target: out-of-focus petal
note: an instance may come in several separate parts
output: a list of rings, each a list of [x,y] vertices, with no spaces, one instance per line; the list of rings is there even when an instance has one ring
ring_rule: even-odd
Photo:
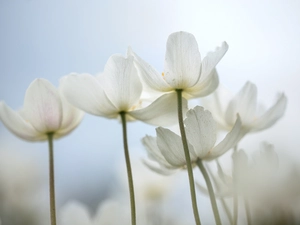
[[[177,32],[170,35],[167,41],[167,46],[165,60],[165,71],[164,78],[167,83],[171,86],[176,89],[184,89],[195,85],[200,78],[201,62],[201,56],[199,51],[197,42],[195,38],[192,34],[186,32]]]
[[[135,67],[133,62],[134,58],[133,56],[129,56],[126,58],[119,54],[115,54],[110,57],[106,63],[103,76],[104,76],[103,82],[102,86],[107,96],[115,107],[120,111],[128,111],[133,105],[137,103],[141,95],[142,89],[142,83],[141,83],[137,73],[137,69]]]
[[[107,97],[104,91],[97,78],[88,74],[71,74],[61,79],[61,87],[64,95],[68,101],[70,103],[74,106],[88,113],[99,116],[104,116],[113,118],[118,116],[118,111],[110,101]]]
[[[148,167],[151,170],[162,175],[169,175],[174,174],[177,170],[175,169],[178,169],[174,167],[170,168],[167,168],[163,166],[160,164],[152,165],[154,164],[148,161],[144,160],[143,161],[144,165]]]
[[[221,46],[216,48],[216,50],[212,52],[210,52],[203,58],[201,70],[201,75],[200,82],[201,82],[207,79],[207,77],[216,66],[223,57],[227,51],[228,49],[228,44],[225,42],[223,42]]]
[[[160,97],[147,107],[145,108],[129,112],[127,113],[133,117],[146,123],[158,126],[169,126],[174,124],[178,121],[177,108],[177,98],[176,93],[169,93],[171,94],[166,94]],[[183,114],[185,115],[186,112],[188,108],[186,99],[183,98],[182,102],[183,108]]]
[[[34,128],[29,122],[24,120],[20,115],[20,114],[14,111],[3,102],[0,102],[0,118],[4,125],[13,133],[17,136],[25,140],[31,141],[46,140],[48,135],[40,133],[34,129]]]
[[[188,99],[193,98],[201,97],[206,96],[210,94],[214,91],[215,91],[219,84],[219,78],[216,69],[213,69],[209,75],[203,80],[199,79],[201,80],[194,86],[190,88],[184,90],[183,94],[185,95],[183,96],[187,96]]]
[[[58,130],[60,128],[62,120],[62,106],[59,94],[57,89],[48,81],[40,78],[33,81],[28,88],[25,95],[23,112],[25,117],[32,125],[35,129],[42,133],[46,133]]]
[[[88,209],[86,206],[80,203],[72,201],[73,202],[70,202],[64,206],[61,212],[61,224],[64,225],[93,225],[90,216]]]
[[[246,130],[242,130],[242,124],[239,115],[232,129],[221,142],[210,151],[207,156],[202,159],[207,160],[211,160],[216,158],[220,156],[235,146],[246,133],[247,132]]]
[[[254,121],[253,128],[252,132],[253,131],[257,131],[265,129],[270,127],[278,121],[284,114],[286,107],[287,103],[287,99],[284,94],[281,94],[280,96],[274,105],[261,116],[261,117]]]
[[[186,126],[186,133],[190,144],[192,144],[196,153],[199,158],[203,158],[210,151],[214,145],[216,141],[216,124],[210,112],[206,110],[205,112],[203,108],[204,107],[196,106],[195,108],[188,111],[187,113],[187,117],[184,121],[184,122]]]
[[[142,59],[135,53],[133,52],[131,48],[128,48],[128,55],[130,55],[134,56],[135,61],[134,61],[139,73],[144,86],[148,91],[153,90],[153,91],[166,92],[172,91],[175,88],[173,88],[166,83],[163,78],[161,73],[157,72],[152,66],[147,63]]]
[[[168,163],[175,167],[182,167],[186,165],[186,161],[183,148],[182,143],[181,137],[176,134],[168,129],[162,128],[163,127],[158,127],[157,129],[156,127],[157,137],[157,144],[162,154]],[[197,158],[196,154],[194,152],[193,145],[192,147],[189,143],[189,148],[191,161],[195,161]]]
[[[257,90],[256,85],[250,82],[247,82],[239,92],[230,102],[226,111],[225,116],[227,123],[233,125],[235,120],[236,115],[238,112],[240,116],[244,126],[250,126],[252,125],[254,116],[255,116],[257,104]]]

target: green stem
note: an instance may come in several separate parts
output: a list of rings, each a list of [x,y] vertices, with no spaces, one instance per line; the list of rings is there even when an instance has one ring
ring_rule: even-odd
[[[200,219],[198,211],[196,196],[194,179],[193,174],[192,166],[188,147],[187,140],[186,136],[183,122],[182,103],[182,90],[176,90],[177,94],[178,110],[178,118],[179,126],[181,134],[183,147],[185,156],[187,169],[188,173],[190,189],[192,205],[193,209],[194,216],[196,224],[197,225],[201,225]]]
[[[250,208],[248,200],[247,201],[246,197],[244,197],[244,202],[246,214],[247,222],[248,225],[251,225],[251,219]]]
[[[217,225],[221,225],[221,221],[219,213],[215,196],[214,192],[213,187],[208,174],[203,164],[201,159],[198,159],[197,162],[197,164],[201,172],[202,173],[207,186],[209,194],[212,207],[213,213],[214,213],[215,221]]]
[[[238,219],[238,204],[237,183],[235,172],[236,170],[236,164],[235,166],[233,162],[233,169],[232,173],[233,181],[234,190],[233,203],[233,224],[236,225],[237,225]],[[237,151],[238,147],[239,146],[235,145],[233,150],[235,154]]]
[[[126,119],[126,112],[120,112],[120,113],[122,124],[123,135],[124,151],[125,158],[127,171],[128,181],[130,195],[131,213],[131,217],[132,225],[136,225],[136,213],[135,204],[134,189],[132,173],[128,146],[127,139]]]
[[[54,162],[53,143],[53,133],[49,133],[48,136],[49,155],[49,185],[50,203],[50,211],[51,225],[56,225],[56,216],[55,197],[55,187],[54,168]]]

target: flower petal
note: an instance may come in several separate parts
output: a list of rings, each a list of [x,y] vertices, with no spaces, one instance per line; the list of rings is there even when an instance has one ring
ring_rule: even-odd
[[[204,111],[203,107],[197,106],[195,108],[188,111],[187,113],[187,117],[184,121],[186,128],[186,133],[190,144],[192,144],[197,155],[200,159],[207,155],[207,154],[213,147],[216,141],[216,123],[213,118],[210,112],[206,110]]]
[[[284,94],[281,94],[280,96],[274,105],[268,110],[259,118],[256,120],[253,126],[253,130],[251,131],[257,131],[265,129],[270,127],[278,121],[283,115],[285,111],[287,103],[287,99]]]
[[[167,94],[163,95],[147,107],[145,108],[129,112],[128,114],[135,118],[144,122],[150,124],[158,126],[169,126],[174,124],[178,121],[177,108],[177,98],[176,93],[169,93],[171,94]],[[186,99],[183,98],[182,102],[183,108],[183,114],[185,115],[186,112],[188,108]]]
[[[223,57],[227,51],[228,49],[228,44],[225,42],[223,42],[220,48],[218,46],[214,52],[209,52],[203,59],[201,66],[201,76],[200,81],[202,80],[206,80],[207,78],[207,77],[216,66]]]
[[[175,173],[177,168],[168,168],[164,167],[160,164],[161,165],[152,165],[154,164],[148,161],[144,160],[143,161],[144,165],[148,167],[151,170],[162,175],[170,175]]]
[[[142,90],[142,83],[141,83],[137,73],[137,69],[135,67],[133,62],[134,58],[133,56],[129,56],[126,58],[119,54],[115,54],[110,57],[107,62],[105,66],[103,77],[103,82],[102,86],[107,96],[119,111],[129,111],[132,106],[137,103],[140,98]]]
[[[26,92],[24,102],[23,114],[26,119],[30,122],[35,129],[42,133],[47,133],[56,131],[60,128],[62,120],[62,109],[61,100],[57,89],[48,81],[44,79],[36,79],[31,83]]]
[[[111,118],[118,116],[118,111],[110,101],[107,97],[100,83],[97,78],[88,74],[73,74],[75,73],[69,75],[62,78],[60,82],[63,94],[70,104],[88,113],[99,116],[103,116]]]
[[[14,111],[3,102],[0,102],[0,118],[4,125],[13,133],[17,136],[25,140],[32,141],[36,141],[45,140],[47,139],[47,135],[42,133],[37,132],[32,125],[23,119],[20,115],[20,114]]]
[[[87,207],[84,205],[80,203],[72,201],[73,202],[70,202],[64,206],[61,212],[61,224],[68,225],[92,225],[92,223],[90,215]]]
[[[227,122],[229,125],[233,125],[234,122],[236,117],[236,115],[238,112],[240,116],[244,126],[250,126],[253,124],[253,120],[255,116],[257,104],[257,90],[256,86],[252,83],[251,82],[247,82],[243,87],[237,94],[230,102],[227,109],[225,114],[225,118]]]
[[[142,83],[146,90],[146,91],[163,92],[168,92],[173,90],[173,88],[168,85],[164,80],[161,74],[155,70],[152,66],[147,63],[134,52],[133,52],[131,48],[128,48],[128,55],[130,55],[134,56],[134,61],[140,75]]]
[[[219,78],[216,69],[213,69],[209,75],[204,79],[200,79],[197,84],[190,88],[184,90],[185,97],[186,95],[188,99],[193,98],[202,97],[206,96],[210,94],[217,89],[217,88],[219,84]]]
[[[248,131],[249,130],[242,129],[242,125],[240,117],[239,118],[239,114],[238,117],[232,129],[225,137],[222,141],[209,152],[207,156],[202,159],[206,160],[212,160],[220,156],[235,146]]]
[[[197,42],[195,38],[192,34],[186,32],[177,32],[170,35],[167,41],[167,46],[165,60],[165,71],[164,78],[167,83],[172,87],[176,89],[183,89],[188,88],[195,85],[200,78],[201,60],[201,56],[199,51]]]

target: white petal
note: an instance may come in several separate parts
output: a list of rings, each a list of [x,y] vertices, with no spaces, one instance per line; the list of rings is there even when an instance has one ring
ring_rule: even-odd
[[[201,70],[201,75],[200,82],[201,80],[205,80],[208,78],[206,78],[216,66],[223,57],[227,51],[228,50],[228,46],[226,42],[223,42],[220,48],[218,46],[214,52],[209,52],[206,57],[203,58]]]
[[[165,60],[165,71],[164,78],[168,84],[172,87],[176,89],[183,89],[191,87],[195,85],[200,78],[201,60],[201,56],[199,51],[197,42],[195,38],[192,34],[180,31],[182,32],[177,32],[170,35],[167,42],[167,46]]]
[[[173,88],[166,83],[163,78],[162,74],[156,71],[152,66],[147,63],[142,59],[135,53],[133,52],[131,48],[128,48],[128,55],[130,55],[134,56],[135,61],[134,61],[140,75],[143,85],[146,89],[146,91],[150,91],[151,90],[155,92],[157,91],[160,92],[168,92],[173,90]]]
[[[117,117],[118,113],[118,109],[116,109],[107,97],[98,79],[88,74],[71,74],[61,79],[61,87],[64,95],[69,103],[82,110],[88,113],[99,116],[113,117]]]
[[[184,94],[186,93],[188,99],[192,98],[203,97],[208,95],[215,91],[219,84],[219,78],[216,69],[213,69],[210,74],[205,78],[207,79],[200,79],[197,84],[190,88],[184,90]]]
[[[103,76],[103,80],[104,84],[102,86],[104,89],[107,96],[119,111],[128,111],[133,105],[137,104],[140,98],[142,90],[142,83],[141,83],[137,73],[137,70],[134,65],[133,61],[134,59],[132,55],[126,58],[119,54],[115,54],[110,57],[106,63]]]
[[[61,224],[66,225],[92,225],[92,220],[91,222],[90,216],[88,210],[86,206],[80,203],[76,202],[70,202],[64,206],[61,212]]]
[[[0,102],[0,118],[4,125],[13,133],[17,136],[25,140],[32,141],[46,140],[47,139],[47,135],[42,133],[37,132],[31,124],[23,119],[20,115],[20,114],[14,111],[3,102]]]
[[[209,152],[207,156],[202,159],[207,160],[211,160],[216,158],[220,156],[236,145],[247,132],[247,130],[243,130],[242,128],[242,124],[239,115],[232,129],[225,137],[222,141]]]
[[[157,128],[156,127],[157,137],[157,144],[162,154],[168,163],[175,167],[182,167],[186,165],[186,161],[184,151],[183,149],[181,137],[176,134],[168,129],[167,129],[161,127]],[[196,158],[197,158],[191,145],[189,145],[190,157],[192,162],[196,160]]]
[[[154,164],[148,161],[144,160],[143,161],[144,165],[148,167],[151,170],[159,174],[164,175],[170,175],[175,173],[177,168],[173,168],[173,169],[171,168],[163,167],[161,164],[153,165]]]
[[[187,117],[184,121],[186,128],[186,133],[190,144],[192,144],[196,153],[199,158],[203,158],[211,150],[214,145],[216,141],[216,124],[210,112],[206,110],[204,111],[203,107],[197,106],[195,108],[188,111],[187,113]]]
[[[178,119],[177,106],[177,98],[176,93],[169,93],[171,94],[166,94],[162,96],[155,101],[147,107],[142,109],[134,111],[127,113],[133,117],[146,123],[158,126],[169,126],[174,124],[177,123]],[[183,108],[183,114],[185,115],[186,112],[188,108],[186,99],[183,98],[182,102]]]
[[[60,96],[57,89],[48,81],[44,79],[35,79],[30,85],[27,90],[25,95],[23,112],[25,117],[33,126],[37,130],[42,133],[45,133],[57,131],[60,128],[62,120],[62,106]]]
[[[270,127],[278,121],[284,114],[286,107],[287,103],[287,99],[284,94],[281,94],[276,103],[259,118],[254,122],[252,131],[257,131],[269,128]]]
[[[255,85],[250,82],[247,82],[243,87],[237,94],[230,102],[226,111],[225,116],[226,120],[229,125],[233,125],[234,122],[236,117],[237,112],[240,116],[244,126],[252,125],[255,116],[257,104],[257,89]]]

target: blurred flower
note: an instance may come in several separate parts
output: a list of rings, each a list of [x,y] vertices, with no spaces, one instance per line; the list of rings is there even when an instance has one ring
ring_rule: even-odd
[[[107,62],[103,73],[96,77],[86,74],[71,74],[63,78],[62,81],[64,93],[68,101],[73,105],[91,114],[98,116],[103,116],[109,118],[117,118],[121,112],[126,112],[127,118],[131,120],[137,119],[152,124],[161,124],[168,125],[172,124],[177,120],[176,107],[176,95],[164,95],[145,108],[142,108],[142,104],[141,95],[143,87],[138,75],[137,69],[134,64],[134,60],[133,56],[129,56],[126,58],[119,54],[115,54],[110,57]],[[184,108],[187,109],[187,102],[184,103]]]
[[[33,81],[28,88],[25,95],[24,106],[21,110],[16,112],[7,106],[4,102],[0,102],[0,118],[4,125],[13,133],[20,138],[30,141],[40,141],[48,139],[47,133],[54,133],[54,138],[58,138],[68,134],[77,127],[83,117],[83,113],[69,104],[60,93],[49,81],[40,78]]]
[[[253,132],[258,131],[269,128],[274,124],[282,117],[284,113],[286,108],[287,100],[284,94],[280,94],[276,102],[272,107],[267,110],[262,110],[261,106],[258,107],[257,100],[257,88],[252,82],[247,82],[243,87],[229,102],[224,99],[226,95],[225,91],[220,88],[210,96],[206,99],[204,99],[204,105],[213,112],[213,116],[221,127],[227,130],[231,129],[234,123],[236,114],[239,113],[243,124],[243,128],[247,129]],[[221,105],[227,104],[226,110]]]
[[[241,122],[238,116],[233,128],[219,144],[215,146],[216,140],[216,123],[208,110],[204,111],[203,107],[197,106],[195,108],[188,111],[187,113],[187,117],[184,121],[188,140],[191,162],[194,163],[199,159],[206,160],[211,160],[217,158],[236,145],[243,135],[241,128]],[[181,137],[168,129],[160,127],[156,129],[157,134],[157,138],[149,136],[144,137],[142,141],[148,153],[149,158],[159,163],[160,168],[153,166],[147,162],[146,163],[150,168],[160,173],[167,174],[173,169],[184,168],[186,164],[181,138]]]
[[[137,64],[145,89],[153,93],[162,92],[171,92],[177,89],[183,90],[183,96],[186,98],[192,98],[205,96],[214,91],[217,87],[219,82],[217,73],[215,67],[224,55],[228,49],[228,45],[224,42],[221,47],[218,48],[213,52],[208,53],[206,57],[201,61],[201,57],[196,39],[192,34],[183,31],[171,34],[168,39],[167,42],[164,70],[162,74],[158,72],[130,49],[129,54],[134,55],[136,64]]]

